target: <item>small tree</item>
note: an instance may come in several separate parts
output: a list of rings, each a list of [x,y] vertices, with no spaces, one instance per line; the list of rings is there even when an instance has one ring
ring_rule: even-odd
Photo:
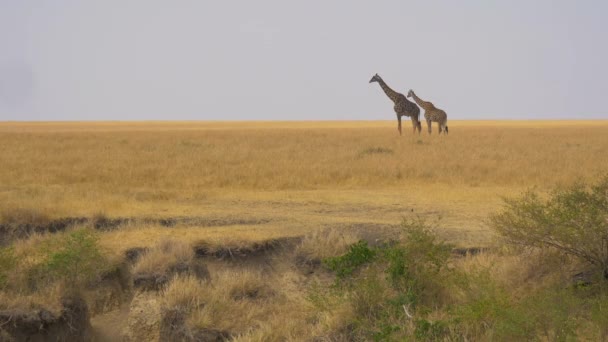
[[[543,200],[536,192],[528,192],[520,198],[506,200],[506,207],[502,212],[491,217],[490,221],[499,234],[509,242],[527,247],[540,248],[551,248],[576,257],[592,265],[602,272],[604,278],[608,279],[608,175],[591,187],[578,183],[567,188],[555,190],[549,200]]]

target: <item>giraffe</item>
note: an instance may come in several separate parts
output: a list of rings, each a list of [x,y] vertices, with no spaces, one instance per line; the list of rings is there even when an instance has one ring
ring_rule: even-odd
[[[447,115],[443,110],[437,108],[430,102],[425,101],[421,99],[415,94],[413,90],[409,90],[407,97],[412,97],[419,106],[425,110],[424,116],[427,123],[428,129],[428,133],[431,134],[431,122],[437,122],[439,126],[439,134],[441,134],[443,129],[445,132],[445,134],[448,134]]]
[[[414,103],[408,100],[404,95],[394,91],[386,84],[378,74],[375,74],[368,83],[378,82],[385,93],[394,104],[394,110],[397,116],[399,134],[402,135],[401,121],[401,117],[404,116],[410,117],[413,127],[414,135],[417,129],[419,135],[421,131],[421,124],[419,120],[420,110]]]

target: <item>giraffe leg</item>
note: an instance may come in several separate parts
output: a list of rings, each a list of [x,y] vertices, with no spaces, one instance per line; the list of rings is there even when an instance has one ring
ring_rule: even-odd
[[[411,117],[411,119],[413,130],[413,134],[415,134],[418,124],[417,126],[417,119],[416,121],[415,117]]]
[[[431,120],[427,120],[428,133],[431,134]]]
[[[402,135],[402,129],[401,120],[401,116],[398,115],[398,130],[400,135]]]

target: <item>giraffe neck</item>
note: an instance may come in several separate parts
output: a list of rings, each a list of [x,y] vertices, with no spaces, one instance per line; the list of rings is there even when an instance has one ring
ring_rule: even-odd
[[[391,100],[394,102],[396,102],[398,98],[399,93],[396,92],[389,87],[384,81],[380,79],[378,82],[385,93],[389,98]]]
[[[430,103],[423,100],[419,98],[416,94],[412,92],[412,96],[415,102],[421,107],[426,110],[431,109],[432,107],[432,105]]]

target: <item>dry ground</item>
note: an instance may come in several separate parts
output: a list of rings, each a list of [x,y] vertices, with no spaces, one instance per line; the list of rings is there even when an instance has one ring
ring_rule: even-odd
[[[308,247],[322,244],[327,237],[313,235],[324,227],[341,236],[314,253],[338,252],[346,249],[342,242],[366,235],[376,236],[394,230],[404,216],[418,214],[432,221],[439,218],[440,236],[460,247],[489,246],[494,238],[485,223],[486,218],[501,207],[502,197],[517,195],[531,187],[542,191],[576,181],[593,181],[608,171],[608,121],[450,121],[450,136],[427,135],[414,135],[406,128],[403,136],[398,136],[394,121],[376,122],[204,122],[0,123],[0,222],[23,222],[41,225],[65,217],[128,219],[132,221],[118,229],[99,233],[99,243],[111,260],[120,260],[127,249],[134,247],[154,248],[170,240],[189,245],[237,246],[278,238],[309,235]],[[232,284],[228,288],[220,282],[238,279],[263,288],[268,281],[274,284],[266,307],[254,301],[246,310],[251,310],[252,322],[264,317],[264,323],[247,333],[262,340],[280,339],[272,334],[281,320],[273,312],[277,310],[292,316],[294,326],[285,327],[284,334],[297,336],[310,313],[302,290],[309,280],[285,262],[274,262],[272,275],[258,273],[250,268],[226,269],[224,264],[208,263],[211,273],[220,277],[205,284],[184,277],[176,281],[159,300],[180,302],[180,297],[171,294],[177,288],[191,288],[193,298],[211,291],[234,301],[226,291],[247,285]],[[229,317],[217,322],[199,311],[191,320],[233,331],[239,327],[225,325],[235,320]],[[16,244],[16,250],[25,253],[45,238],[36,237]],[[111,315],[98,317],[103,323],[121,320]],[[162,219],[176,220],[169,230]],[[338,322],[324,322],[327,327]],[[302,310],[291,311],[294,305]]]

